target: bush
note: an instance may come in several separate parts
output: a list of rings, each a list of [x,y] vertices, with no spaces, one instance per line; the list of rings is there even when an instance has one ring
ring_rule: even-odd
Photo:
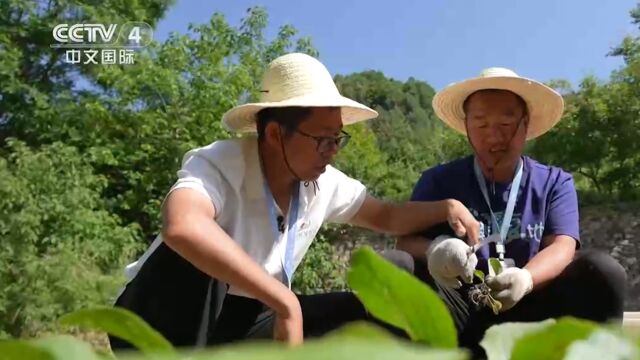
[[[295,273],[293,287],[296,292],[302,294],[313,294],[317,293],[344,290],[346,287],[346,279],[345,279],[347,264],[340,259],[338,251],[329,239],[336,237],[336,231],[335,227],[325,227],[319,232]]]
[[[51,328],[50,323],[62,314],[79,308],[106,304],[116,292],[121,283],[117,274],[137,249],[136,240],[139,236],[136,227],[121,225],[119,219],[105,211],[101,193],[106,183],[104,179],[93,174],[91,168],[74,148],[57,143],[34,150],[15,140],[8,140],[6,152],[0,158],[0,235],[3,245],[0,249],[0,283],[3,287],[0,293],[0,336],[30,336]]]

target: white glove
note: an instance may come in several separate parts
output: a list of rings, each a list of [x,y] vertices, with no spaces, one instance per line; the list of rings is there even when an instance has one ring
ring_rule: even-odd
[[[475,269],[478,261],[476,255],[472,252],[472,248],[462,240],[445,236],[438,236],[431,244],[427,251],[427,260],[429,272],[435,281],[444,286],[457,289],[461,287],[461,282],[456,278],[460,277],[467,283],[472,283]]]
[[[492,289],[492,295],[494,298],[502,303],[501,311],[505,311],[511,308],[525,296],[532,291],[533,285],[533,278],[528,270],[515,267],[510,267],[503,270],[498,275],[487,278],[486,281],[487,285]]]

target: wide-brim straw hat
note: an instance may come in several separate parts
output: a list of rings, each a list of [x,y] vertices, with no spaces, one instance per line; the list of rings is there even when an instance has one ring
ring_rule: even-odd
[[[378,113],[366,106],[343,96],[339,92],[329,72],[321,62],[311,56],[300,53],[291,53],[277,58],[270,63],[262,79],[261,97],[260,102],[240,105],[233,108],[224,114],[222,120],[227,129],[237,132],[256,132],[256,115],[261,109],[279,107],[341,107],[342,121],[343,125],[348,125],[377,117]]]
[[[564,101],[561,95],[549,87],[537,81],[527,78],[518,76],[514,71],[504,68],[495,67],[483,70],[479,76],[449,85],[434,96],[432,103],[436,115],[450,127],[462,134],[466,134],[465,119],[463,104],[467,97],[479,90],[491,89],[508,90],[520,96],[526,103],[529,116],[529,123],[527,135],[527,141],[535,138],[547,132],[560,121],[564,108]]]

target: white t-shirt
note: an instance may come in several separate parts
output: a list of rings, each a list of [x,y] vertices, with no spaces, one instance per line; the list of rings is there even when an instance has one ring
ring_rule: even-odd
[[[217,141],[207,146],[191,150],[185,154],[177,181],[168,193],[180,188],[194,189],[210,199],[216,211],[215,221],[259,264],[270,274],[278,279],[283,279],[283,268],[288,226],[276,241],[267,204],[263,177],[259,161],[257,137],[249,137],[242,139]],[[366,196],[366,188],[362,183],[347,176],[329,165],[325,172],[317,179],[318,187],[315,191],[312,183],[307,187],[300,183],[299,207],[293,256],[293,270],[297,268],[321,226],[325,222],[346,223],[358,212]],[[138,261],[127,268],[127,276],[132,279],[144,262],[162,241],[160,234],[147,251]],[[252,297],[240,289],[232,286],[229,290],[230,294]],[[289,224],[289,220],[285,219],[285,225]]]

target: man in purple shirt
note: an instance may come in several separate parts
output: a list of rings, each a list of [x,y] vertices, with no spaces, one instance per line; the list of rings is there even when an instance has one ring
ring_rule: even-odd
[[[479,77],[448,86],[434,97],[433,106],[438,117],[451,127],[467,136],[475,154],[425,171],[414,188],[412,200],[430,201],[451,198],[461,201],[481,223],[480,244],[469,244],[458,238],[445,226],[436,226],[423,233],[398,239],[396,248],[410,253],[415,260],[414,273],[440,293],[451,310],[457,326],[461,345],[469,347],[477,357],[483,355],[478,343],[492,324],[510,321],[535,321],[567,315],[599,321],[606,321],[622,317],[626,275],[624,269],[611,257],[605,253],[576,251],[580,246],[577,196],[572,176],[559,168],[542,164],[522,154],[526,141],[541,135],[554,126],[561,118],[564,105],[562,97],[555,91],[536,81],[520,77],[509,69],[492,68],[484,71]],[[476,268],[491,276],[487,280],[494,298],[501,302],[500,314],[496,315],[488,307],[473,307],[468,293]],[[494,275],[487,263],[490,257],[500,259],[504,270]]]

